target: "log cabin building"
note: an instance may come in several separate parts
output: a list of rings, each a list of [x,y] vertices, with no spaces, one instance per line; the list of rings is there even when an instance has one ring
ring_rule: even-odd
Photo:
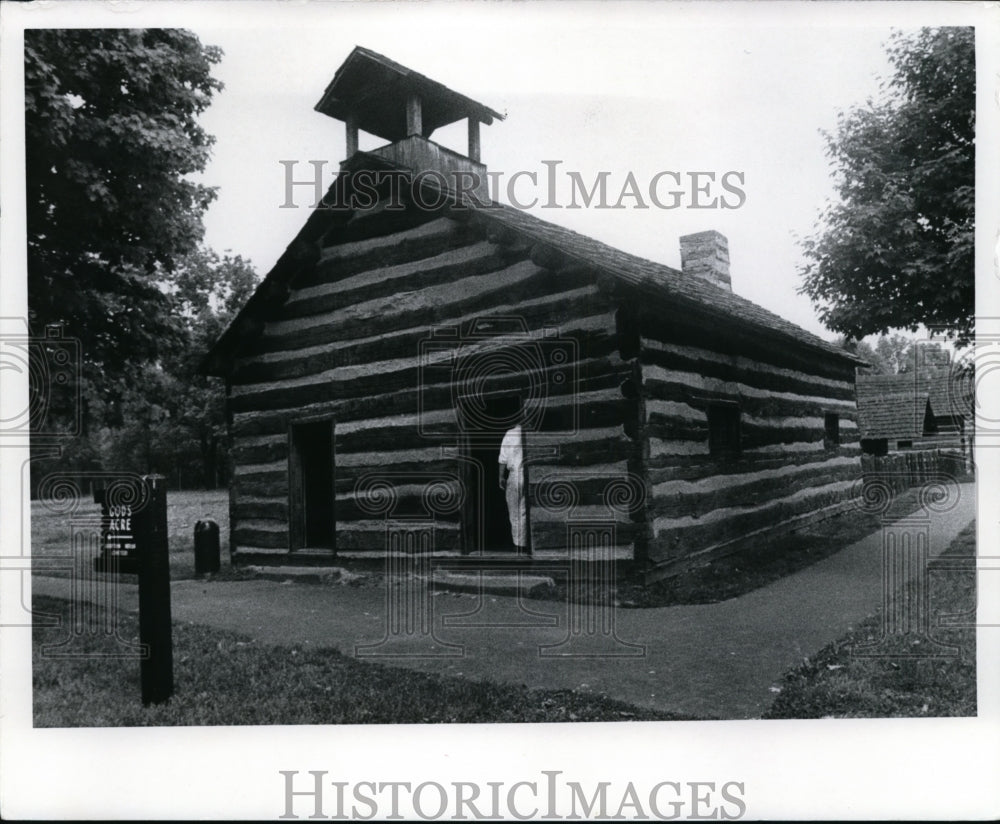
[[[680,238],[682,270],[636,257],[486,197],[478,131],[502,115],[368,49],[356,48],[339,69],[315,109],[346,123],[348,153],[328,194],[203,362],[206,373],[225,377],[235,466],[231,495],[231,544],[234,562],[343,565],[403,552],[494,564],[512,552],[506,506],[498,481],[497,454],[504,432],[521,422],[526,474],[530,565],[564,560],[578,548],[570,529],[609,524],[612,557],[652,580],[723,554],[752,548],[776,534],[844,510],[856,492],[861,467],[854,384],[857,358],[732,292],[727,239],[713,230]],[[469,152],[464,156],[429,140],[436,128],[467,119]],[[359,128],[389,142],[373,151],[358,150]],[[425,537],[393,544],[386,523]]]
[[[924,372],[920,371],[895,375],[873,375],[859,374],[856,379],[859,429],[863,453],[879,456],[892,452],[920,449],[943,449],[958,452],[971,461],[973,423],[971,398],[967,395],[968,387],[960,368]]]

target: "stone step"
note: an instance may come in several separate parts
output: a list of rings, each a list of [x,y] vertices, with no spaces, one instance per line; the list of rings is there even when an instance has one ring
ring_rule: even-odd
[[[434,570],[430,578],[435,588],[456,592],[481,593],[510,596],[536,594],[555,589],[555,582],[552,577],[515,570],[491,570],[487,572],[451,572],[443,570]],[[263,579],[279,581],[348,585],[381,586],[385,584],[385,576],[381,572],[365,571],[354,571],[341,567],[328,567],[281,565],[246,565],[243,569]]]

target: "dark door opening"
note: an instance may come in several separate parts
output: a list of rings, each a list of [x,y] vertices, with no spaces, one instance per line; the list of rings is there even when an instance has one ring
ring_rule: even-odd
[[[469,494],[466,500],[467,510],[464,519],[466,552],[510,552],[514,550],[506,493],[499,485],[501,467],[498,461],[502,441],[506,432],[517,424],[521,401],[518,395],[475,398],[475,416],[463,415],[467,437],[466,453],[476,468],[471,467],[467,475]]]
[[[291,430],[290,505],[290,533],[292,548],[335,548],[333,424],[330,420],[293,425]]]

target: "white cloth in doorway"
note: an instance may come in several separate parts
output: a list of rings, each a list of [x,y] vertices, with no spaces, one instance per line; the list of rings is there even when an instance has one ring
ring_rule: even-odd
[[[509,473],[506,488],[506,498],[513,543],[520,548],[527,548],[527,527],[526,504],[523,481],[523,454],[521,425],[517,425],[505,433],[501,445],[498,460],[500,464],[506,466]]]

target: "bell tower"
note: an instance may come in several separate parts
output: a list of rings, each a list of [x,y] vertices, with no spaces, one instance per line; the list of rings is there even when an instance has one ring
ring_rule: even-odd
[[[359,152],[358,133],[362,130],[386,140],[388,144],[366,153],[416,172],[437,172],[443,176],[451,189],[470,191],[467,183],[456,187],[458,177],[477,181],[472,190],[484,199],[488,199],[486,167],[481,161],[480,124],[491,125],[495,119],[504,120],[504,115],[390,59],[367,48],[356,46],[340,67],[315,107],[316,111],[344,122],[346,133],[346,156],[342,168]],[[429,139],[434,131],[463,119],[468,121],[468,150],[465,156],[435,143]]]

